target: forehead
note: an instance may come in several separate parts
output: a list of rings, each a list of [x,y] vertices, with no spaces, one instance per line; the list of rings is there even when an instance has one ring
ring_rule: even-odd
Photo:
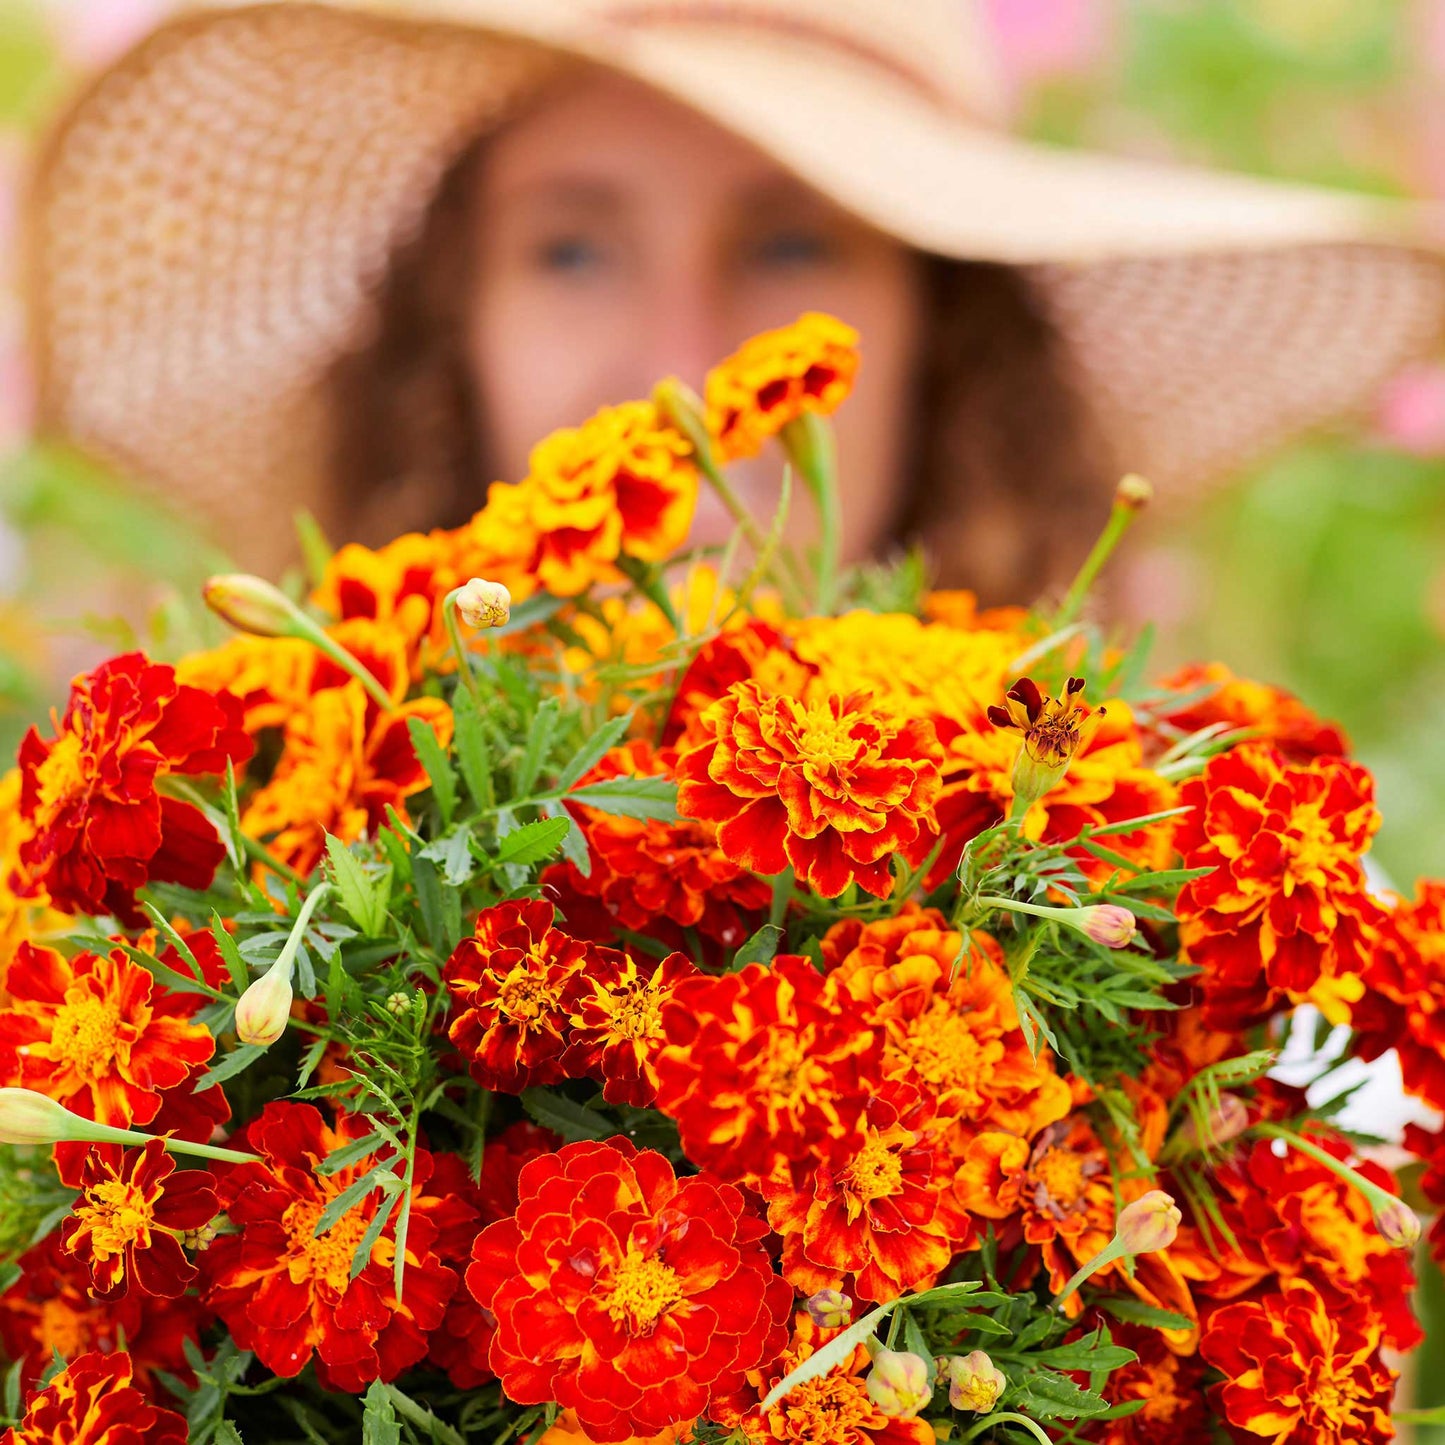
[[[598,201],[671,188],[764,198],[775,202],[813,198],[816,194],[765,154],[677,101],[632,80],[601,70],[576,71],[497,133],[484,150],[481,185],[490,199],[573,199]]]

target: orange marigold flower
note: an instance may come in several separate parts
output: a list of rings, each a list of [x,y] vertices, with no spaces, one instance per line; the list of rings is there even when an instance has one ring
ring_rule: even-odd
[[[1142,1407],[1122,1418],[1099,1423],[1081,1422],[1079,1437],[1103,1445],[1155,1445],[1166,1438],[1173,1445],[1215,1445],[1217,1434],[1205,1387],[1207,1368],[1197,1355],[1183,1356],[1169,1348],[1160,1330],[1110,1323],[1114,1343],[1135,1352],[1139,1358],[1110,1373],[1101,1390],[1113,1407],[1143,1401]]]
[[[410,738],[407,722],[416,717],[430,726],[445,747],[453,734],[451,709],[440,699],[424,697],[401,703],[383,714],[368,697],[358,681],[316,692],[304,707],[291,715],[284,733],[282,755],[270,780],[250,799],[241,821],[250,836],[271,837],[270,850],[301,873],[309,872],[321,857],[327,832],[347,842],[373,834],[385,824],[388,805],[406,819],[405,799],[430,785]]]
[[[156,1395],[160,1371],[175,1376],[190,1386],[195,1378],[186,1358],[186,1343],[197,1344],[199,1332],[207,1318],[199,1300],[192,1295],[159,1299],[136,1291],[116,1301],[97,1301],[90,1296],[88,1271],[78,1259],[62,1251],[59,1234],[54,1232],[19,1258],[20,1279],[0,1296],[0,1352],[8,1359],[22,1361],[21,1378],[26,1385],[36,1381],[57,1354],[68,1362],[96,1349],[108,1356],[123,1349],[129,1352],[137,1387],[149,1397]]]
[[[557,1400],[598,1441],[614,1442],[697,1418],[743,1383],[745,1373],[771,1359],[783,1345],[792,1290],[774,1273],[762,1242],[767,1226],[745,1210],[741,1191],[701,1175],[678,1180],[666,1158],[619,1140],[575,1143],[526,1164],[519,1177],[520,1200],[513,1217],[488,1226],[477,1239],[466,1285],[498,1322],[489,1357],[508,1398],[524,1405]]]
[[[0,1436],[0,1445],[61,1445],[187,1445],[187,1422],[180,1414],[154,1406],[132,1385],[133,1367],[129,1354],[88,1353],[75,1360],[28,1400],[23,1420]]]
[[[62,1230],[62,1249],[88,1265],[93,1297],[113,1300],[134,1289],[151,1296],[172,1297],[185,1293],[197,1275],[185,1256],[178,1235],[205,1226],[219,1210],[211,1173],[192,1167],[178,1172],[161,1139],[154,1139],[141,1149],[124,1150],[118,1145],[92,1145],[78,1175],[80,1191]]]
[[[591,869],[585,876],[572,862],[553,864],[542,880],[570,919],[577,902],[584,905],[578,912],[601,913],[598,922],[610,935],[620,928],[661,939],[672,946],[681,946],[687,929],[718,945],[719,952],[736,950],[757,928],[772,895],[769,885],[725,856],[710,825],[685,818],[672,822],[611,814],[579,805],[571,809],[588,844]],[[675,758],[669,749],[658,753],[646,740],[636,740],[609,753],[583,783],[619,777],[670,776]]]
[[[747,1374],[745,1386],[713,1412],[717,1420],[740,1433],[748,1445],[860,1445],[936,1445],[934,1425],[917,1417],[905,1419],[886,1415],[866,1392],[865,1377],[873,1362],[865,1345],[860,1343],[835,1369],[801,1384],[765,1411],[760,1404],[776,1383],[838,1335],[840,1330],[818,1326],[804,1310],[793,1316],[791,1341],[781,1355]]]
[[[253,1350],[266,1368],[287,1379],[296,1376],[313,1356],[323,1387],[359,1394],[371,1380],[390,1380],[427,1353],[427,1332],[439,1326],[458,1279],[434,1252],[438,1229],[427,1200],[434,1162],[426,1150],[419,1150],[412,1180],[412,1206],[406,1243],[404,1304],[397,1296],[394,1283],[395,1215],[370,1243],[370,1255],[353,1279],[351,1264],[383,1197],[375,1189],[321,1236],[314,1229],[329,1203],[378,1164],[370,1154],[327,1176],[316,1168],[328,1156],[365,1136],[370,1127],[361,1116],[345,1115],[331,1129],[311,1104],[271,1103],[239,1136],[239,1146],[260,1154],[262,1160],[223,1170],[218,1188],[221,1204],[241,1233],[222,1235],[201,1256],[206,1303],[219,1314],[240,1348]]]
[[[538,1441],[536,1445],[596,1445],[597,1438],[586,1431],[573,1411],[563,1411]],[[645,1436],[637,1435],[627,1437],[621,1445],[684,1445],[695,1438],[694,1427],[696,1422],[685,1422]]]
[[[939,1121],[932,1102],[908,1085],[894,1083],[870,1100],[855,1136],[839,1151],[839,1163],[818,1162],[798,1188],[790,1184],[765,1184],[769,1223],[783,1238],[783,1275],[803,1294],[834,1287],[881,1303],[932,1285],[957,1254],[972,1242],[972,1224],[952,1191],[957,1166],[945,1143],[947,1120]]]
[[[940,913],[909,903],[894,917],[866,924],[847,919],[831,928],[821,944],[831,979],[864,1007],[866,1020],[883,1031],[883,1069],[887,1078],[914,1082],[934,1094],[939,1113],[970,1127],[958,1129],[954,1147],[962,1148],[980,1125],[1031,1137],[1065,1116],[1073,1105],[1069,1086],[1056,1072],[1047,1048],[1035,1058],[1018,1021],[1011,983],[996,941],[975,931],[965,952],[963,935],[949,927]]]
[[[68,912],[113,913],[128,926],[142,926],[134,892],[149,881],[168,881],[201,891],[208,887],[226,849],[197,807],[157,792],[157,780],[163,776],[216,774],[249,758],[251,745],[241,728],[240,707],[232,697],[179,684],[173,667],[151,663],[139,652],[116,657],[74,680],[64,718],[55,721],[56,737],[46,741],[33,726],[18,751],[22,778],[20,812],[30,835],[20,844],[17,891],[27,894],[43,890],[55,907]]]
[[[1278,1292],[1215,1310],[1209,1316],[1200,1346],[1202,1357],[1226,1376],[1211,1392],[1219,1412],[1234,1428],[1270,1438],[1274,1445],[1369,1445],[1392,1438],[1391,1401],[1396,1373],[1381,1361],[1379,1327],[1364,1304],[1321,1291],[1303,1279],[1285,1281]]]
[[[1320,755],[1345,756],[1350,750],[1348,738],[1338,724],[1320,719],[1298,699],[1283,689],[1237,676],[1227,666],[1216,662],[1186,666],[1166,680],[1162,686],[1177,694],[1188,695],[1210,688],[1209,695],[1171,707],[1167,701],[1154,712],[1156,723],[1171,743],[1203,728],[1225,723],[1230,730],[1248,729],[1274,743],[1290,761],[1303,762]]]
[[[214,1053],[214,1040],[205,1027],[190,1021],[200,997],[168,993],[145,970],[119,950],[105,956],[82,951],[69,959],[52,950],[24,942],[3,977],[8,1004],[0,1010],[0,1085],[30,1088],[52,1097],[82,1116],[116,1126],[149,1124],[161,1107],[161,1091],[176,1088]]]
[[[707,426],[721,462],[755,456],[769,439],[805,413],[832,414],[850,393],[859,363],[858,332],[830,315],[810,311],[790,325],[759,334],[707,373],[704,390]]]
[[[1373,1060],[1392,1048],[1397,1050],[1405,1089],[1437,1109],[1445,1110],[1445,881],[1421,880],[1413,901],[1399,900],[1383,924],[1364,973],[1364,996],[1352,1007],[1351,1024],[1357,1030],[1356,1047],[1362,1059]]]
[[[1367,1303],[1387,1345],[1403,1352],[1419,1343],[1422,1333],[1410,1307],[1415,1281],[1409,1251],[1393,1247],[1375,1227],[1370,1200],[1335,1173],[1295,1148],[1276,1155],[1270,1140],[1260,1140],[1213,1169],[1215,1202],[1233,1241],[1219,1256],[1218,1273],[1195,1288],[1217,1299],[1233,1299],[1272,1280],[1301,1276]],[[1311,1125],[1308,1138],[1391,1195],[1398,1189],[1389,1172],[1372,1161],[1357,1159],[1347,1140],[1322,1126]]]
[[[806,958],[780,955],[769,969],[757,963],[721,977],[700,976],[680,982],[663,1012],[667,1044],[655,1059],[658,1082],[657,1107],[677,1121],[684,1149],[690,1160],[730,1180],[756,1187],[760,1181],[790,1177],[792,1169],[813,1158],[833,1158],[846,1151],[881,1076],[880,1037],[868,1026],[862,1007],[818,973]]]
[[[1282,1000],[1312,997],[1331,1013],[1330,997],[1359,998],[1359,980],[1385,912],[1368,894],[1361,860],[1379,824],[1371,776],[1356,764],[1329,756],[1293,765],[1268,743],[1249,743],[1210,759],[1202,774],[1183,785],[1179,801],[1191,811],[1180,819],[1175,841],[1185,867],[1213,869],[1183,888],[1177,906],[1189,959],[1202,967],[1207,1017],[1228,1027],[1264,1012]]]
[[[563,1062],[568,1077],[590,1076],[601,1081],[606,1101],[644,1107],[654,1102],[657,1086],[655,1057],[666,1038],[662,1024],[662,1010],[682,981],[698,975],[698,970],[681,952],[640,965],[633,955],[599,950],[605,956],[584,973],[569,1020],[571,1041]]]
[[[557,595],[575,596],[595,583],[620,580],[619,557],[658,562],[670,556],[687,537],[696,503],[699,482],[690,444],[661,414],[650,400],[604,408],[579,427],[559,429],[531,449],[528,477],[514,488],[498,482],[490,488],[487,510],[506,508],[524,516],[539,538],[535,574],[545,588]]]
[[[22,778],[19,768],[0,774],[0,979],[21,942],[42,934],[64,931],[70,924],[68,917],[49,907],[45,891],[38,888],[22,896],[16,892],[13,885],[22,881],[15,877],[21,845],[32,836],[32,830],[20,813]]]
[[[718,843],[726,857],[761,875],[775,875],[792,865],[798,879],[826,898],[838,897],[852,882],[880,898],[891,892],[893,856],[915,865],[927,854],[936,824],[933,808],[939,792],[942,753],[931,721],[904,717],[874,704],[869,693],[834,694],[812,704],[765,692],[754,681],[737,684],[702,716],[703,740],[678,760],[678,809],[683,815],[718,825]]]
[[[584,988],[584,976],[595,949],[554,927],[555,907],[544,899],[504,902],[479,912],[473,937],[462,941],[447,963],[444,976],[456,1011],[448,1036],[469,1062],[471,1074],[486,1088],[515,1094],[530,1086],[555,1083],[569,1076],[562,1057],[569,1040],[569,1021]]]

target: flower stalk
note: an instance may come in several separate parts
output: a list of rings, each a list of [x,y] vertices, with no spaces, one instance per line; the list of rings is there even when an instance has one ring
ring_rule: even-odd
[[[276,960],[262,977],[254,981],[242,995],[236,1006],[236,1029],[242,1043],[267,1049],[285,1033],[293,1000],[292,976],[294,962],[306,930],[317,907],[332,891],[331,884],[321,883],[308,895]]]
[[[1082,607],[1102,570],[1125,535],[1152,498],[1152,487],[1145,479],[1130,473],[1119,481],[1108,521],[1072,582],[1052,622],[1055,631],[1071,623]]]

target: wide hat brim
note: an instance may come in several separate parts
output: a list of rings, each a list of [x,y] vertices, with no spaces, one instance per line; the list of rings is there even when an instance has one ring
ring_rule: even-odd
[[[199,12],[170,21],[91,85],[57,124],[37,169],[29,213],[29,293],[42,425],[187,504],[249,565],[273,565],[286,543],[276,513],[301,504],[328,510],[316,380],[368,324],[368,296],[397,242],[415,228],[448,162],[577,61],[604,63],[669,93],[760,148],[846,209],[922,251],[1025,266],[1053,313],[1120,462],[1170,488],[1231,468],[1300,431],[1359,406],[1402,364],[1437,345],[1445,328],[1445,223],[1428,207],[1031,145],[990,127],[847,49],[786,33],[760,39],[745,27],[692,24],[578,26],[542,0],[436,0],[436,4],[352,7],[289,3]]]

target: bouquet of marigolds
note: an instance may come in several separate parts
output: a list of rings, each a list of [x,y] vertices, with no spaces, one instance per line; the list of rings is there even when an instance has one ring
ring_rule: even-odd
[[[1418,1219],[1370,1140],[1339,1126],[1338,1046],[1307,1089],[1274,1076],[1287,1035],[1334,1029],[1359,1060],[1397,1049],[1406,1090],[1445,1108],[1445,883],[1402,899],[1371,887],[1361,864],[1380,817],[1343,734],[1285,693],[1210,664],[1155,681],[1142,649],[1117,646],[1086,620],[1089,587],[1149,492],[1131,476],[1068,593],[1033,610],[979,611],[966,593],[926,591],[918,562],[842,570],[830,415],[853,384],[857,335],[813,314],[722,361],[699,398],[674,381],[541,442],[521,483],[496,485],[465,527],[317,556],[307,597],[241,575],[214,578],[205,600],[242,635],[171,663],[130,652],[76,679],[65,712],[27,737],[0,794],[0,1317],[5,1445],[671,1441],[876,1445],[979,1441],[1372,1443],[1392,1436],[1398,1357],[1420,1341],[1409,1303]],[[785,470],[776,516],[749,517],[725,469],[771,445]],[[729,547],[682,555],[700,485],[712,487],[738,523]],[[1411,1189],[1445,1196],[1445,1138],[1411,1130]],[[794,487],[818,519],[816,546],[788,545]]]

